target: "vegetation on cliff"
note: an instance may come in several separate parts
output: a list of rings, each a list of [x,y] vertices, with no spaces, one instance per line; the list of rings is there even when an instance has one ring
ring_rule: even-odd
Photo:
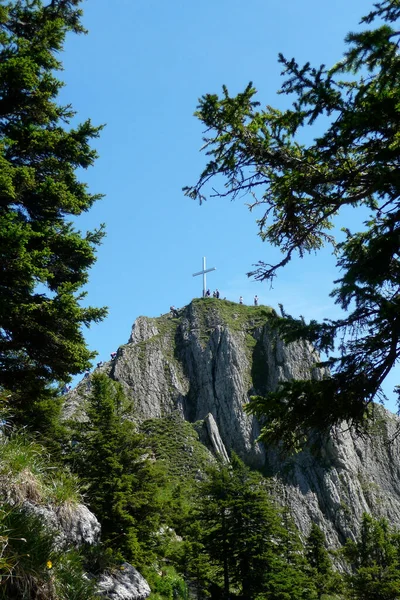
[[[85,572],[89,566],[82,554],[71,546],[67,547],[61,545],[59,532],[52,528],[43,516],[62,512],[72,514],[78,502],[82,501],[81,482],[63,466],[54,464],[45,447],[28,436],[26,432],[16,430],[12,427],[9,415],[1,410],[2,429],[0,443],[0,598],[7,600],[19,600],[31,598],[39,598],[63,600],[91,600],[94,596],[95,582],[85,578]],[[41,506],[45,512],[40,514]]]
[[[102,528],[103,543],[140,568],[152,562],[157,544],[157,532],[161,526],[164,509],[161,491],[165,485],[163,470],[150,459],[150,448],[143,435],[138,432],[136,426],[132,421],[132,406],[127,402],[120,385],[101,373],[91,377],[91,393],[87,402],[86,410],[87,420],[80,423],[73,424],[71,433],[74,443],[68,459],[73,471],[79,475],[80,480],[86,491],[86,497],[89,508],[99,517]]]
[[[283,509],[274,504],[260,475],[246,467],[236,456],[232,455],[230,464],[218,464],[208,470],[206,478],[197,486],[197,504],[192,510],[188,538],[197,551],[189,553],[186,557],[188,573],[195,575],[200,561],[209,566],[208,576],[203,584],[206,589],[212,584],[223,589],[224,597],[229,598],[231,593],[235,593],[249,600],[261,597],[275,597],[284,592],[294,599],[308,599],[315,598],[314,584],[304,571],[306,563],[295,527],[283,519]]]

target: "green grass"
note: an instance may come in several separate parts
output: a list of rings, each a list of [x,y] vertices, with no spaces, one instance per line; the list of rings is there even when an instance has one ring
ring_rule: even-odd
[[[257,307],[253,306],[242,305],[226,300],[210,298],[195,299],[191,302],[197,316],[199,314],[209,322],[211,321],[213,316],[219,316],[222,321],[234,331],[254,331],[256,328],[264,326],[270,316],[274,313],[274,309],[270,307],[262,305]]]
[[[1,575],[0,598],[10,598],[14,597],[27,598],[31,598],[31,592],[38,588],[40,584],[44,587],[48,584],[47,561],[54,559],[53,552],[53,535],[43,527],[41,519],[34,515],[21,512],[18,508],[5,505],[0,512],[0,534],[2,542],[1,556],[6,565],[2,564]]]
[[[50,457],[43,446],[31,440],[23,433],[15,433],[1,443],[0,462],[0,492],[6,493],[15,501],[19,502],[27,499],[39,503],[47,503],[57,505],[67,502],[74,503],[78,502],[80,498],[78,479],[68,471],[52,464]]]
[[[56,505],[68,503],[76,504],[81,501],[80,485],[78,476],[67,471],[59,471],[55,477],[51,476],[49,480],[46,481],[46,486],[49,496]]]
[[[263,305],[257,307],[244,305],[225,300],[212,298],[199,298],[193,299],[190,304],[179,311],[179,317],[172,318],[169,313],[156,318],[150,318],[149,321],[153,322],[159,333],[149,339],[146,343],[155,341],[157,343],[160,337],[172,339],[175,335],[178,327],[184,317],[186,316],[188,309],[192,308],[195,316],[199,323],[202,337],[207,338],[214,328],[215,324],[222,322],[234,331],[245,331],[252,332],[256,328],[264,326],[271,315],[275,312],[273,308]]]
[[[43,456],[45,450],[41,445],[37,444],[22,434],[14,434],[1,445],[0,468],[0,474],[7,474],[11,472],[14,476],[28,469],[35,476],[42,476],[45,470],[45,462]]]
[[[57,599],[64,600],[95,600],[99,598],[95,593],[95,581],[87,578],[83,567],[83,559],[79,552],[75,550],[71,550],[61,554],[57,557],[54,567],[54,588],[57,595]]]
[[[85,577],[80,554],[75,550],[61,551],[55,547],[55,535],[46,528],[41,518],[36,515],[27,513],[14,506],[5,505],[0,512],[0,600],[39,598],[53,598],[59,600],[94,600],[94,585]]]
[[[151,419],[144,422],[141,427],[142,431],[148,436],[148,441],[157,459],[162,461],[165,465],[169,475],[175,477],[179,480],[185,479],[192,480],[198,471],[208,465],[210,461],[210,454],[200,441],[197,432],[192,424],[184,420],[178,415],[173,414],[163,418]]]
[[[78,478],[58,465],[52,464],[51,457],[42,445],[32,440],[24,433],[13,432],[10,436],[1,438],[0,453],[0,494],[2,498],[2,505],[0,511],[0,599],[57,598],[57,600],[90,600],[96,598],[93,594],[93,585],[84,575],[81,556],[77,551],[65,549],[61,552],[56,543],[56,534],[48,529],[40,516],[28,512],[20,507],[26,499],[36,505],[65,506],[81,501]]]

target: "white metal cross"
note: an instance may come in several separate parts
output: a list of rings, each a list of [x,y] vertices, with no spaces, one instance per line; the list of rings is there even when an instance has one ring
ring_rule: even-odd
[[[207,269],[206,268],[206,259],[207,258],[203,257],[203,267],[202,271],[193,274],[193,278],[195,276],[203,275],[203,297],[207,296],[206,295],[206,273],[216,270],[216,268],[215,267]]]

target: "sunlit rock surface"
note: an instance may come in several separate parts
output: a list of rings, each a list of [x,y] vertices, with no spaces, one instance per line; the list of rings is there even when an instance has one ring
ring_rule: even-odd
[[[145,600],[150,594],[150,588],[147,582],[133,566],[127,563],[123,563],[119,569],[112,572],[103,574],[100,578],[97,584],[97,592],[100,596],[112,600]]]

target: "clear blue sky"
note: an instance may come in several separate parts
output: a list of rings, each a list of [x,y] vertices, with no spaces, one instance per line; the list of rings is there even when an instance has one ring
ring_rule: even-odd
[[[202,257],[206,255],[208,266],[218,267],[207,279],[211,289],[218,287],[223,297],[236,301],[242,294],[246,303],[251,303],[256,292],[261,302],[275,307],[282,302],[287,311],[310,318],[334,317],[337,310],[329,296],[333,281],[338,275],[330,250],[292,262],[275,281],[274,288],[249,280],[246,274],[258,260],[272,261],[279,253],[257,238],[256,213],[249,213],[243,201],[211,200],[202,206],[184,197],[181,187],[194,183],[205,163],[205,156],[200,153],[202,128],[193,116],[199,96],[206,93],[219,93],[224,83],[232,93],[240,92],[250,80],[255,83],[261,103],[282,107],[286,99],[276,94],[281,82],[277,53],[305,62],[332,64],[341,58],[344,50],[343,38],[349,30],[357,29],[360,17],[372,7],[372,0],[338,0],[334,3],[317,0],[216,0],[163,2],[150,0],[87,0],[83,4],[85,26],[90,31],[87,36],[69,36],[63,57],[65,86],[60,101],[74,105],[79,122],[90,117],[95,124],[107,124],[96,146],[100,156],[94,167],[81,174],[92,192],[105,194],[105,198],[76,221],[81,230],[92,229],[102,222],[106,222],[107,236],[101,247],[87,287],[89,304],[109,306],[109,317],[102,323],[91,327],[86,333],[89,346],[99,352],[99,359],[108,360],[110,353],[128,340],[133,322],[138,315],[157,316],[168,311],[170,304],[180,307],[201,295],[201,277],[193,278],[191,274],[201,269]],[[348,227],[355,227],[355,215],[349,210],[341,220]],[[392,377],[389,389],[397,382]]]

